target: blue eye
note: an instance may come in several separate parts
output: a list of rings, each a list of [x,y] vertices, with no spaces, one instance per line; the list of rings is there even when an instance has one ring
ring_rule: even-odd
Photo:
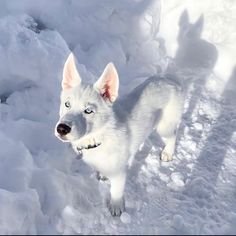
[[[91,107],[87,107],[84,111],[86,114],[90,114],[94,112],[93,111]]]
[[[70,108],[71,106],[69,101],[65,102],[65,107]]]

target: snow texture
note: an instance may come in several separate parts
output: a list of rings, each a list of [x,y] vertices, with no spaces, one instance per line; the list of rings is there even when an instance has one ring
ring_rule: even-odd
[[[117,1],[102,0],[98,1],[76,0],[39,1],[21,0],[1,0],[0,5],[0,181],[0,234],[236,234],[236,158],[236,13],[236,2],[232,0],[207,0],[203,1],[183,0],[153,1],[149,0]],[[95,172],[78,159],[70,148],[54,137],[54,127],[58,118],[60,87],[63,65],[70,51],[75,53],[78,63],[78,69],[83,79],[92,83],[96,80],[108,62],[113,61],[117,68],[120,78],[120,95],[125,94],[152,75],[168,73],[180,77],[186,90],[185,108],[178,136],[176,153],[171,163],[161,163],[159,159],[160,151],[163,145],[158,137],[154,134],[142,145],[128,174],[125,194],[127,211],[119,217],[112,217],[106,208],[104,201],[109,189],[109,183],[97,182]]]

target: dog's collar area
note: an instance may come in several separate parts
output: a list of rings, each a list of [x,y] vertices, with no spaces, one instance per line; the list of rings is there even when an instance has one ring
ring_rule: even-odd
[[[87,150],[95,148],[101,145],[101,143],[98,143],[94,145],[88,145],[87,147],[77,148],[78,153],[79,152],[82,152],[83,149],[86,149]]]
[[[77,146],[77,154],[76,158],[77,160],[81,160],[83,157],[83,151],[84,149],[88,150],[94,148],[95,148],[101,145],[101,143],[100,143],[93,145],[89,145],[86,147],[78,148]]]
[[[84,148],[86,149],[90,149],[95,148],[101,145],[101,143],[97,143],[99,144],[91,145],[87,145],[89,146]]]

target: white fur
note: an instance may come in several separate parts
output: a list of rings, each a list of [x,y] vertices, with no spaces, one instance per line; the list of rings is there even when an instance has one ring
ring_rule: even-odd
[[[82,83],[70,89],[63,89],[61,97],[60,119],[58,123],[68,123],[72,127],[71,132],[62,138],[56,133],[62,140],[70,142],[76,152],[82,152],[83,158],[85,162],[103,175],[109,178],[111,186],[110,190],[111,198],[108,206],[112,215],[120,215],[124,209],[124,202],[123,195],[125,186],[127,166],[132,160],[139,147],[150,134],[155,129],[165,140],[166,145],[161,155],[161,160],[166,161],[171,160],[175,149],[176,131],[181,118],[182,108],[182,91],[178,84],[170,78],[153,77],[149,79],[137,88],[127,96],[116,100],[107,100],[95,87],[98,86],[85,85]],[[106,76],[107,71],[109,71],[110,88],[114,90],[107,93],[114,94],[118,89],[118,75],[113,64],[111,70],[105,69],[102,77]],[[93,111],[91,114],[85,114],[85,108],[92,105]],[[65,101],[70,101],[71,106],[69,109],[65,108]],[[94,148],[86,149],[90,146],[98,146]],[[101,84],[101,77],[96,84]]]

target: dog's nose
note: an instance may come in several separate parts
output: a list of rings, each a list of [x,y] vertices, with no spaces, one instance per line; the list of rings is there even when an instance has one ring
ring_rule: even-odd
[[[60,123],[57,127],[57,132],[62,136],[66,135],[66,134],[70,133],[71,129],[71,127],[66,124],[62,123]]]

